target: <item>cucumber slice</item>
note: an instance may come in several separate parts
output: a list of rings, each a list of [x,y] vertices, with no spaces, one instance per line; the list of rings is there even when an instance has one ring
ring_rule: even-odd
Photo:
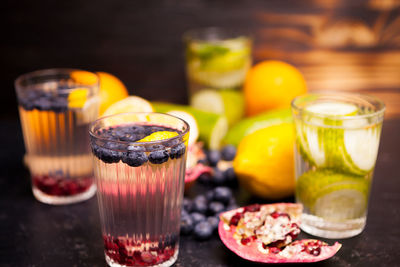
[[[370,185],[370,177],[366,178],[347,174],[340,173],[330,170],[319,170],[317,171],[309,171],[300,176],[296,183],[296,197],[312,214],[332,220],[339,220],[357,218],[365,215],[366,211]]]
[[[244,115],[244,100],[243,96],[241,92],[236,90],[225,90],[219,91],[208,89],[204,89],[193,95],[191,99],[191,106],[202,110],[224,115],[228,120],[229,127],[238,122]]]
[[[304,118],[303,122],[296,122],[298,148],[303,158],[311,164],[318,167],[331,168],[358,175],[364,175],[371,171],[374,167],[378,150],[381,124],[370,126],[367,119],[361,118],[357,120],[350,120],[330,118],[320,119],[322,118],[309,117],[311,118]],[[345,103],[317,103],[306,108],[307,111],[332,116],[350,116],[355,115],[359,112],[357,106]]]
[[[158,112],[165,113],[175,110],[184,111],[192,115],[196,119],[199,129],[199,140],[203,141],[211,149],[219,149],[221,141],[226,134],[228,130],[228,122],[225,116],[218,114],[210,112],[206,112],[189,106],[158,102],[153,102],[152,104],[154,109]]]
[[[347,116],[356,115],[358,111],[358,107],[352,104],[336,102],[324,102],[322,103],[317,103],[310,105],[305,108],[306,111],[322,115],[344,116]]]

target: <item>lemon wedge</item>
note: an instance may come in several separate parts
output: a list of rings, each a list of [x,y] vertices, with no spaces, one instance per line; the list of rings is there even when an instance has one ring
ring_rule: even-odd
[[[171,138],[177,136],[178,136],[178,134],[177,132],[167,131],[157,131],[159,132],[155,132],[143,138],[136,142],[147,142],[158,141]]]

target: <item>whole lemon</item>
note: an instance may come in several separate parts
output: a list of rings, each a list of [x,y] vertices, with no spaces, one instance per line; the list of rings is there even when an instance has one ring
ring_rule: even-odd
[[[251,193],[257,196],[270,199],[278,199],[290,196],[294,193],[295,184],[294,171],[294,131],[292,123],[284,123],[272,126],[258,130],[242,139],[238,147],[237,154],[233,163],[234,170],[238,177],[241,184]]]
[[[246,114],[250,116],[255,115],[264,111],[281,108],[288,108],[293,98],[299,95],[306,93],[307,89],[305,79],[298,69],[287,63],[279,61],[272,60],[261,62],[252,67],[247,74],[243,88],[244,92],[246,107]]]

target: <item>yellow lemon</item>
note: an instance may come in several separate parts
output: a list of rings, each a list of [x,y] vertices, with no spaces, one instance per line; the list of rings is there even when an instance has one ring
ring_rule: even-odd
[[[162,140],[174,137],[178,135],[178,133],[177,132],[167,131],[157,131],[159,132],[155,132],[143,138],[136,142],[149,142]]]
[[[271,60],[259,63],[252,67],[247,74],[243,88],[244,92],[246,107],[246,114],[251,116],[268,110],[282,108],[289,108],[293,98],[299,95],[306,93],[307,89],[305,80],[300,71],[291,65],[284,62]]]
[[[100,85],[99,93],[100,99],[100,114],[103,114],[106,109],[111,105],[116,102],[127,97],[128,95],[128,91],[122,81],[115,76],[109,73],[103,72],[96,72],[98,77]],[[84,71],[74,71],[71,75],[72,79],[73,79],[77,82],[84,84],[93,84],[96,78],[92,73]]]
[[[236,156],[233,163],[234,170],[238,177],[240,182],[248,191],[257,196],[272,199],[277,199],[290,196],[294,193],[295,184],[294,171],[294,131],[292,123],[283,123],[258,130],[244,138],[239,144]]]
[[[68,96],[68,107],[71,108],[81,108],[84,106],[87,99],[88,92],[87,89],[81,88],[83,89],[76,89],[71,92]]]

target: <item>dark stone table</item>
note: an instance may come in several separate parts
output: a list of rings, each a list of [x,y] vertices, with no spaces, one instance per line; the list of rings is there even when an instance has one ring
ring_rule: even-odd
[[[52,206],[40,203],[32,197],[29,174],[22,164],[22,158],[24,151],[21,129],[17,121],[2,120],[0,124],[0,160],[1,164],[0,181],[0,266],[91,266],[106,266],[103,253],[103,245],[100,230],[96,197],[84,203],[66,206]],[[384,122],[383,132],[370,202],[367,226],[363,233],[356,237],[339,241],[344,245],[334,258],[312,265],[314,266],[400,266],[400,207],[400,183],[399,174],[400,152],[400,120],[389,120]],[[217,235],[208,241],[199,242],[189,237],[181,237],[179,258],[174,266],[260,266],[241,259],[224,247]],[[243,204],[260,200],[250,199],[238,188],[239,201]],[[197,185],[188,193],[192,195],[205,189]],[[310,237],[303,233],[300,238]],[[334,240],[325,240],[332,244]]]

